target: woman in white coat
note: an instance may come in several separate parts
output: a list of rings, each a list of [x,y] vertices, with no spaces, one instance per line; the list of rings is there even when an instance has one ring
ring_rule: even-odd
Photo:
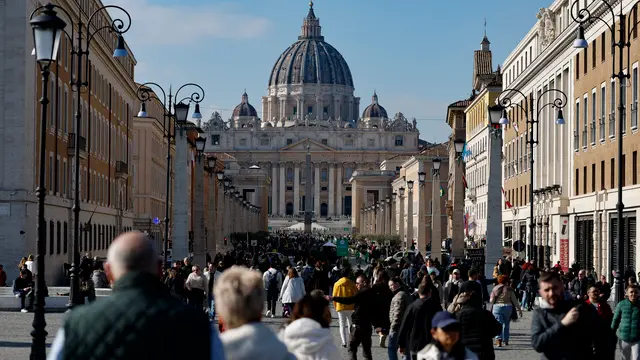
[[[311,295],[306,295],[295,305],[291,319],[293,321],[287,325],[281,333],[280,336],[289,351],[295,355],[298,360],[340,360],[341,357],[337,347],[335,345],[330,331],[331,315],[328,301],[321,295]]]
[[[292,310],[294,305],[301,299],[305,296],[305,287],[303,279],[299,276],[297,270],[294,268],[290,268],[286,277],[284,281],[280,292],[279,299],[283,304],[284,311],[283,317],[288,317],[288,313]]]

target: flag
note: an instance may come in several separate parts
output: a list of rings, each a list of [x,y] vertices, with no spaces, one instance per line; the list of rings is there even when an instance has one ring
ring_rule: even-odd
[[[440,188],[440,197],[443,197],[445,195],[445,191],[443,187],[441,185]]]
[[[462,174],[462,179],[463,185],[465,189],[468,189],[467,181],[466,180],[466,176],[465,178],[464,174]]]
[[[464,226],[466,237],[470,236],[469,235],[468,222],[468,215],[466,212],[463,217]]]
[[[504,189],[502,186],[502,193],[505,199],[505,206],[509,209],[511,209],[513,207],[511,203],[507,200],[506,194]]]

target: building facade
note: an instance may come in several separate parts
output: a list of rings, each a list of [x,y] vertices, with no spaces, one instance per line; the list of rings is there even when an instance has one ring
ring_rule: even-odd
[[[258,112],[250,103],[246,93],[241,96],[241,103],[234,109],[232,119],[226,122],[216,116],[204,124],[209,138],[207,152],[228,154],[237,160],[241,169],[256,165],[266,172],[270,180],[267,211],[271,218],[301,216],[305,208],[305,197],[311,196],[315,219],[350,217],[354,209],[352,188],[348,181],[356,170],[378,170],[383,161],[399,154],[416,154],[419,148],[418,132],[415,119],[412,123],[401,112],[390,118],[379,102],[377,94],[373,94],[371,102],[359,116],[360,99],[354,96],[355,87],[348,64],[339,52],[325,41],[321,33],[320,21],[311,3],[308,14],[303,21],[302,32],[297,41],[284,51],[274,66],[269,78],[268,93],[262,99],[262,118],[258,117]],[[305,179],[304,163],[307,151],[311,152],[312,179]],[[306,194],[304,183],[313,181],[312,194]]]
[[[75,185],[79,186],[81,201],[80,221],[82,230],[79,248],[82,253],[88,252],[94,255],[105,255],[109,243],[118,234],[133,227],[132,179],[129,175],[133,141],[133,124],[131,112],[135,101],[134,69],[136,60],[131,53],[125,58],[112,58],[117,37],[105,30],[97,33],[91,44],[88,67],[84,69],[90,80],[88,89],[81,92],[81,125],[79,130],[75,124],[76,101],[78,94],[70,85],[73,58],[71,54],[72,40],[63,35],[57,63],[52,64],[48,93],[50,102],[47,115],[46,162],[45,166],[47,194],[45,212],[47,225],[46,264],[46,281],[51,284],[64,283],[63,263],[68,263],[72,253],[73,215],[71,210]],[[4,263],[11,279],[16,276],[14,264],[23,256],[36,252],[37,199],[35,194],[38,178],[38,168],[40,113],[41,76],[32,53],[33,39],[28,21],[30,15],[37,6],[37,1],[0,2],[0,39],[1,43],[0,82],[1,105],[0,110],[0,182],[0,263]],[[57,0],[53,2],[74,14],[80,13],[85,24],[89,13],[103,5],[97,0],[80,1]],[[73,156],[81,156],[80,184],[74,184]],[[111,24],[112,20],[107,12],[103,12],[93,20],[97,26]],[[80,149],[74,149],[74,136],[80,136]]]
[[[634,274],[638,268],[636,221],[640,204],[640,187],[638,183],[638,151],[640,147],[640,135],[638,131],[638,64],[640,60],[640,45],[637,27],[630,31],[628,40],[631,45],[628,63],[626,51],[623,72],[630,75],[625,87],[620,90],[619,82],[611,80],[612,63],[611,48],[611,32],[603,22],[595,22],[584,31],[589,48],[582,50],[573,49],[572,58],[574,66],[570,74],[574,87],[571,104],[575,116],[572,125],[573,139],[571,147],[573,180],[570,185],[571,204],[569,217],[571,241],[575,247],[572,257],[581,267],[592,268],[603,274],[609,274],[612,269],[617,269],[616,227],[619,220],[616,212],[618,177],[622,175],[624,211],[622,226],[626,257],[625,264]],[[611,26],[613,20],[601,0],[589,5],[590,12],[601,13],[604,20]],[[622,10],[633,23],[637,22],[637,3],[633,1],[622,1]],[[622,135],[617,132],[619,117],[617,109],[620,96],[624,99],[625,111],[622,119],[624,128]],[[618,157],[617,149],[621,139],[623,143],[622,159]],[[623,173],[619,175],[617,166],[619,161],[623,162]],[[636,11],[632,14],[634,6]]]
[[[572,174],[567,170],[572,168],[572,157],[570,153],[571,129],[574,122],[573,106],[569,102],[564,109],[564,119],[567,125],[557,125],[558,109],[548,105],[558,99],[567,102],[563,92],[570,100],[573,96],[572,57],[576,50],[571,48],[577,26],[570,17],[571,1],[555,1],[550,7],[541,9],[537,16],[538,22],[504,61],[503,76],[504,88],[519,90],[526,98],[516,92],[508,93],[513,103],[522,107],[512,107],[509,112],[510,124],[504,128],[503,165],[503,187],[504,191],[503,220],[503,237],[507,246],[519,241],[525,244],[524,251],[515,254],[529,258],[534,250],[539,266],[549,266],[559,261],[566,268],[574,257],[575,247],[568,242],[573,230],[568,224],[570,212],[569,202]],[[526,119],[534,119],[538,122],[534,131],[534,150],[532,155],[527,140],[528,127]],[[531,220],[536,225],[533,237],[533,251],[530,246]],[[534,214],[532,219],[530,212],[532,186],[534,194]],[[534,178],[533,186],[530,179],[532,170]],[[533,156],[533,170],[530,164]]]

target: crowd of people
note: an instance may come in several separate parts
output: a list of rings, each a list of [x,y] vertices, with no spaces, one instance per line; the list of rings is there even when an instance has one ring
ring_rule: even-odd
[[[181,356],[182,348],[176,344],[190,343],[191,357],[214,359],[258,359],[267,354],[275,359],[341,359],[340,346],[355,360],[360,350],[364,359],[372,359],[373,333],[378,346],[385,348],[389,359],[419,359],[494,360],[496,347],[509,347],[511,322],[523,316],[523,311],[533,311],[531,334],[532,347],[546,359],[613,359],[617,345],[625,359],[640,359],[640,290],[633,274],[627,274],[625,298],[613,309],[607,304],[612,289],[605,276],[596,279],[595,272],[573,267],[565,272],[559,264],[543,270],[527,260],[498,258],[491,278],[485,278],[474,263],[453,258],[447,266],[419,254],[398,260],[390,256],[398,249],[365,242],[351,244],[356,263],[335,256],[335,249],[322,247],[328,239],[278,234],[258,247],[240,246],[231,251],[208,258],[204,271],[189,258],[174,262],[169,269],[159,258],[153,243],[141,232],[121,234],[110,246],[107,261],[85,255],[81,262],[81,289],[90,304],[71,311],[56,337],[49,359],[82,358],[107,359],[117,357],[167,358]],[[33,303],[33,256],[27,256],[19,263],[20,275],[13,283],[14,294],[21,299],[23,311],[29,311]],[[340,342],[335,344],[330,329],[332,321],[331,307],[337,312]],[[95,288],[113,287],[114,293],[102,301],[95,302]],[[284,318],[282,328],[275,329],[264,318]],[[166,328],[181,329],[178,335],[167,335]]]

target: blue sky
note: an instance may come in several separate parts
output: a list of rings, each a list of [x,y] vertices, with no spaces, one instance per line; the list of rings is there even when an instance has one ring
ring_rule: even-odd
[[[340,51],[350,66],[357,94],[361,99],[361,112],[368,103],[375,88],[380,102],[391,115],[401,110],[408,118],[417,118],[422,140],[444,142],[451,131],[444,120],[447,105],[469,96],[471,89],[473,51],[478,49],[483,36],[485,18],[493,52],[494,68],[500,64],[536,22],[538,10],[551,4],[551,0],[368,0],[315,0],[315,13],[320,18],[324,39]],[[233,1],[199,0],[104,0],[104,4],[117,4],[126,8],[134,18],[132,28],[125,36],[137,59],[136,82],[155,81],[168,88],[169,84],[177,86],[187,82],[196,82],[205,88],[206,96],[202,104],[203,115],[207,118],[216,109],[227,120],[245,88],[251,103],[260,111],[260,99],[266,92],[269,74],[277,58],[299,36],[302,20],[308,10],[308,0],[239,0]]]

